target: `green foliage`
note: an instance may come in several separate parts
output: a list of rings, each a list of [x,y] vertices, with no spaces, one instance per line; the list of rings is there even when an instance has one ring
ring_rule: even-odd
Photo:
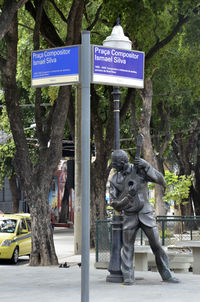
[[[164,231],[164,238],[171,238],[173,234],[167,227]],[[159,231],[159,232],[161,239],[163,234],[162,231]]]
[[[10,129],[10,127],[7,115],[5,108],[3,108],[1,116],[0,126],[0,130],[7,134],[7,141],[4,143],[0,145],[0,187],[2,186],[4,179],[5,175],[6,176],[9,178],[13,172],[13,159],[15,152],[15,148],[14,141],[13,141]]]
[[[149,190],[153,190],[155,188],[155,184],[153,183],[148,183],[148,186]]]
[[[9,178],[13,172],[13,159],[15,151],[15,147],[13,139],[9,139],[7,142],[1,145],[0,146],[0,187],[1,187],[4,181],[4,177],[6,176]]]
[[[187,176],[185,175],[178,176],[173,173],[166,171],[165,174],[165,178],[167,186],[163,199],[165,202],[169,202],[173,200],[177,206],[178,205],[183,204],[183,205],[187,203],[187,200],[189,196],[190,188],[192,184],[192,175]]]
[[[154,198],[150,198],[149,201],[152,206],[155,207],[155,202],[156,202]]]
[[[153,183],[148,183],[148,188],[151,192],[152,191],[155,189],[155,184]],[[155,197],[154,199],[153,197],[149,199],[150,204],[154,207],[155,207]]]

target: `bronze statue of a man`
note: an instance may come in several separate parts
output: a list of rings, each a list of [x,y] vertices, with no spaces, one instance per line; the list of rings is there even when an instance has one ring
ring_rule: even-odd
[[[151,182],[159,184],[165,187],[165,181],[163,175],[155,169],[147,162],[139,157],[135,158],[134,165],[128,162],[128,157],[125,151],[121,150],[115,150],[112,154],[112,166],[116,171],[110,181],[110,192],[111,204],[116,211],[123,211],[123,245],[121,251],[121,269],[125,285],[132,285],[134,282],[133,257],[134,253],[134,243],[138,229],[141,228],[148,238],[150,246],[154,254],[158,270],[163,280],[163,281],[174,283],[180,282],[174,277],[173,277],[169,267],[169,263],[168,258],[160,243],[160,239],[156,222],[153,212],[153,208],[149,202],[148,195],[148,182]]]

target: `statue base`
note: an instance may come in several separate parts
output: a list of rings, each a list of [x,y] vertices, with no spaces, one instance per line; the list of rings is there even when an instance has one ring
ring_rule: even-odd
[[[106,277],[106,282],[119,283],[123,283],[123,278],[122,274],[118,273],[120,274],[112,274],[112,273]]]

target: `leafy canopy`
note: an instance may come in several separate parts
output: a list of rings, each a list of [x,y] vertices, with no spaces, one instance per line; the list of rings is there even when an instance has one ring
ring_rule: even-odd
[[[166,191],[164,196],[163,199],[165,202],[169,202],[173,200],[177,206],[178,205],[183,204],[183,205],[187,203],[186,200],[188,199],[190,191],[190,188],[192,184],[192,179],[193,181],[192,175],[187,176],[185,175],[178,176],[173,173],[166,171],[165,174],[165,178],[167,185]]]

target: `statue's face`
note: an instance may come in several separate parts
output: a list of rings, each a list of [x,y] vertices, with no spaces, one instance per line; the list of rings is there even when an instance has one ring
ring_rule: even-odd
[[[116,172],[122,171],[124,166],[124,162],[120,161],[122,160],[117,160],[115,158],[112,162],[112,167],[118,171]]]

